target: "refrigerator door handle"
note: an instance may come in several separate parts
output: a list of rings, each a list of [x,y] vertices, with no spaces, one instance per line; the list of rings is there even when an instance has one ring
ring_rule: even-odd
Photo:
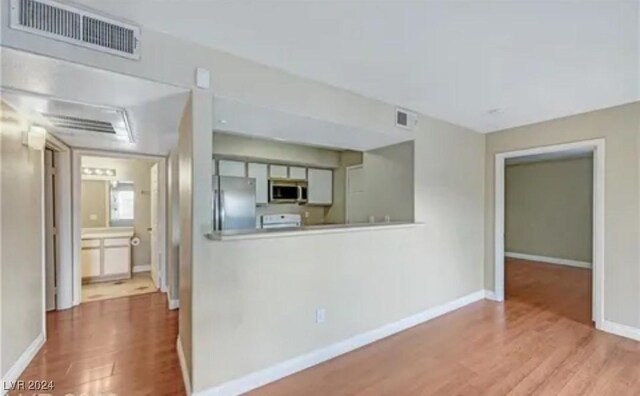
[[[218,194],[218,190],[214,190],[212,205],[213,213],[213,230],[218,232],[219,228],[219,209]]]
[[[219,190],[220,198],[220,204],[219,206],[220,210],[219,219],[220,225],[219,230],[223,230],[223,228],[225,221],[225,199],[224,192],[222,189],[220,192]]]

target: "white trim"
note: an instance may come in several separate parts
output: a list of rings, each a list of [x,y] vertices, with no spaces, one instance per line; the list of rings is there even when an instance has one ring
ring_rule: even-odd
[[[177,299],[172,299],[169,297],[169,293],[167,293],[168,303],[168,309],[170,310],[174,310],[179,309],[179,300]]]
[[[498,301],[496,298],[495,294],[493,291],[484,289],[484,298],[488,300],[494,301]]]
[[[136,266],[132,267],[132,271],[133,273],[150,272],[151,268],[151,267],[150,263],[149,265]]]
[[[249,374],[245,376],[193,394],[195,396],[225,396],[238,395],[275,381],[338,356],[425,322],[485,298],[485,290],[480,290],[449,302],[429,309],[414,315],[355,336],[328,346]]]
[[[613,322],[605,320],[597,328],[600,330],[623,337],[638,341],[640,341],[640,329],[633,327]]]
[[[589,262],[569,259],[558,258],[545,256],[534,255],[512,252],[505,252],[505,257],[513,258],[518,259],[541,262],[560,265],[582,268],[591,269],[593,265]]]
[[[11,383],[15,383],[26,368],[43,346],[45,342],[45,334],[41,333],[29,346],[17,360],[9,370],[2,380],[2,395],[8,394],[9,389],[4,389],[9,387]]]
[[[188,396],[192,395],[191,388],[190,378],[183,349],[180,336],[179,334],[176,341],[176,347],[180,365],[183,382],[185,387],[186,395]]]
[[[73,248],[72,273],[73,305],[79,305],[81,302],[81,287],[82,283],[81,274],[81,226],[80,205],[75,203],[81,202],[81,160],[83,156],[90,156],[107,157],[125,159],[139,159],[155,161],[158,163],[159,185],[158,223],[162,225],[160,241],[159,245],[163,246],[161,258],[159,262],[159,272],[165,275],[167,266],[166,253],[166,239],[165,235],[166,229],[166,203],[165,199],[166,195],[166,157],[162,156],[132,153],[105,151],[90,149],[72,149],[72,191],[73,211],[72,217],[73,229]],[[166,277],[163,275],[161,289],[166,291]]]
[[[504,176],[506,159],[519,157],[585,148],[592,149],[594,154],[593,197],[593,274],[592,278],[593,286],[592,316],[597,328],[601,328],[605,317],[604,308],[604,250],[605,182],[605,139],[596,139],[550,146],[544,146],[495,154],[494,227],[494,292],[497,301],[504,301],[504,259],[505,255],[504,238],[505,183]]]

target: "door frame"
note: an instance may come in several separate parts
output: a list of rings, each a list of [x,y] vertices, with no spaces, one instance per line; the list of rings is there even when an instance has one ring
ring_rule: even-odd
[[[351,175],[350,177],[350,171],[360,168],[361,169],[363,168],[363,164],[355,164],[357,165],[353,165],[345,167],[345,222],[349,224],[349,189]]]
[[[500,153],[495,154],[495,188],[494,202],[495,206],[494,231],[494,296],[496,301],[504,301],[505,285],[504,271],[505,243],[505,168],[507,159],[532,155],[559,152],[575,149],[589,149],[593,151],[593,199],[592,290],[592,317],[598,329],[602,329],[604,322],[604,273],[605,259],[604,255],[605,197],[605,139],[594,139],[563,144],[544,146]]]
[[[54,193],[56,206],[55,210],[57,228],[56,243],[57,247],[56,270],[56,310],[63,310],[73,307],[72,276],[70,265],[64,263],[71,263],[73,255],[72,208],[71,197],[71,150],[65,143],[51,134],[47,134],[46,147],[54,151],[54,161],[56,165],[56,183]],[[44,288],[45,302],[45,311],[46,313],[46,282]],[[43,156],[43,177],[46,177],[44,169],[44,153]],[[46,281],[46,261],[44,262],[45,280]],[[46,232],[46,222],[43,226],[43,232]],[[43,184],[43,194],[47,193]]]
[[[166,207],[166,157],[162,156],[89,149],[73,149],[71,173],[72,177],[72,194],[73,210],[72,214],[73,232],[73,259],[69,262],[71,263],[73,306],[81,304],[81,289],[82,285],[81,268],[81,185],[82,178],[81,165],[83,156],[89,156],[108,157],[122,159],[135,159],[152,160],[158,162],[158,183],[159,187],[158,196],[158,222],[162,225],[158,239],[158,245],[162,253],[159,262],[160,290],[165,293],[168,289],[167,282],[167,249],[166,230],[167,226]]]

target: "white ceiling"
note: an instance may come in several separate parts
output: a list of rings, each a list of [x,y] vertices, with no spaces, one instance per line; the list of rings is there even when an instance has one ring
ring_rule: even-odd
[[[74,106],[75,115],[95,119],[91,114],[96,114],[96,106],[112,107],[125,110],[131,127],[133,142],[115,138],[102,138],[82,132],[74,133],[74,135],[62,134],[52,128],[48,130],[72,147],[161,155],[165,155],[177,144],[178,126],[188,94],[185,89],[116,73],[106,71],[10,49],[2,48],[0,52],[2,76],[1,84],[5,90],[0,96],[32,122],[41,122],[41,118],[36,112],[62,108],[60,100],[78,102],[79,106]]]
[[[638,1],[550,1],[528,0],[494,1],[318,1],[163,1],[129,0],[114,1],[80,0],[84,5],[135,21],[144,26],[395,104],[483,132],[488,132],[640,100],[640,14]]]

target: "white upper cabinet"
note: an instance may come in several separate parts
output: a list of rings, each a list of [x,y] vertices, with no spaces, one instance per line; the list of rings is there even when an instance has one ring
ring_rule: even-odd
[[[306,180],[307,178],[306,172],[307,174],[306,168],[302,167],[289,166],[289,177],[290,179],[299,180]]]
[[[269,165],[269,177],[271,178],[284,179],[288,178],[288,167],[284,165]]]
[[[267,164],[257,163],[248,163],[248,177],[255,178],[256,182],[256,204],[267,204],[269,195],[268,188],[268,173]]]
[[[225,160],[218,160],[218,175],[223,176],[246,177],[245,166],[245,162],[241,161]]]
[[[333,202],[333,174],[332,170],[308,168],[308,204],[325,205],[331,205]]]

